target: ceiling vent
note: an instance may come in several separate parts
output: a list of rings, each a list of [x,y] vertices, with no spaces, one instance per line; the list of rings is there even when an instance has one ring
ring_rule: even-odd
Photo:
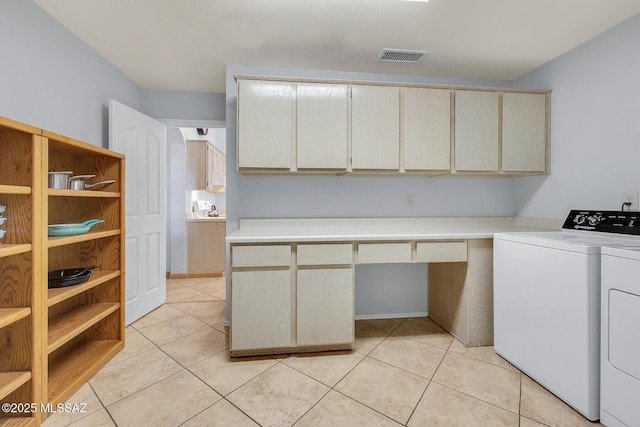
[[[392,49],[385,48],[381,52],[376,62],[385,62],[408,63],[417,63],[421,62],[424,56],[430,52],[426,51],[409,50],[397,49]]]

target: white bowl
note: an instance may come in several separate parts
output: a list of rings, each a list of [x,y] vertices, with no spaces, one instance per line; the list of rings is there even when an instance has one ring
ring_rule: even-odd
[[[4,221],[5,223],[6,218],[4,217],[0,217],[0,226],[3,225]]]
[[[6,209],[6,206],[2,205],[0,205],[0,213],[4,213]]]
[[[5,231],[4,230],[0,230],[0,239],[2,239],[4,237],[5,233]]]

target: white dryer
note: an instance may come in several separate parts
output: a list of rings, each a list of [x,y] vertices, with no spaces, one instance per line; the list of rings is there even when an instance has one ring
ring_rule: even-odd
[[[612,247],[603,247],[601,253],[601,308],[602,323],[601,336],[601,423],[609,427],[624,427],[640,426],[640,247],[618,246]]]

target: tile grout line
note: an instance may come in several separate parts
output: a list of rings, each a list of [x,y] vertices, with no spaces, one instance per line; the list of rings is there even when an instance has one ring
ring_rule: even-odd
[[[434,381],[433,380],[438,370],[442,364],[445,358],[451,347],[451,343],[450,343],[444,355],[438,364],[431,377],[430,379],[429,377],[429,382],[422,393],[411,413],[406,423],[405,422],[405,426],[408,425],[416,410],[423,398],[429,388]]]

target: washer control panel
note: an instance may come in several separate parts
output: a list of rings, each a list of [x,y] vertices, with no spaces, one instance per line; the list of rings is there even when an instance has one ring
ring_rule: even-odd
[[[624,234],[640,235],[640,212],[618,211],[593,211],[571,210],[562,227],[563,229],[567,229]]]

